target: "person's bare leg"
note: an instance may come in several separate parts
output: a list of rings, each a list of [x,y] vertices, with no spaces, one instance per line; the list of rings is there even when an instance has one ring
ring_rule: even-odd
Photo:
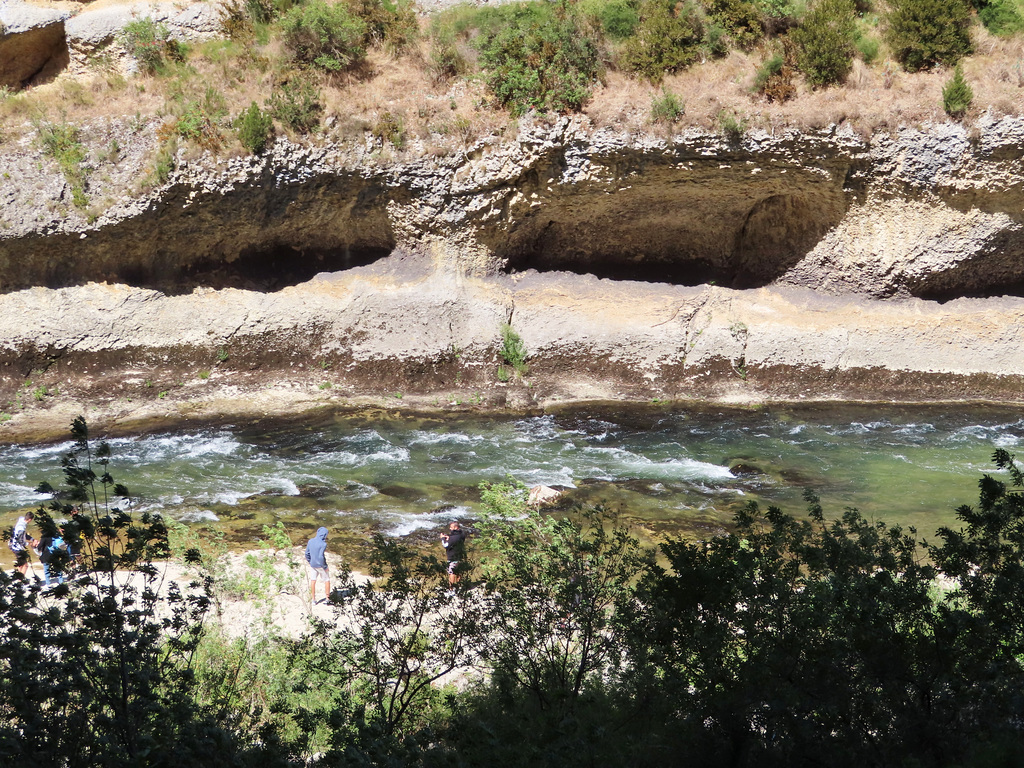
[[[316,597],[315,599],[316,589],[316,579],[311,582],[311,603],[315,603]]]
[[[329,579],[325,583],[325,602],[329,600],[329,597],[331,593],[331,588]]]

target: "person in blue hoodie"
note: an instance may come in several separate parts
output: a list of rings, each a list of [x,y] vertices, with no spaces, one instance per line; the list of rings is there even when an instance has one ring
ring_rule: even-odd
[[[328,529],[321,526],[314,537],[309,540],[305,552],[305,557],[311,569],[310,579],[311,583],[311,603],[316,604],[316,585],[318,580],[324,581],[325,585],[324,601],[326,602],[330,594],[330,579],[326,559],[326,552]]]

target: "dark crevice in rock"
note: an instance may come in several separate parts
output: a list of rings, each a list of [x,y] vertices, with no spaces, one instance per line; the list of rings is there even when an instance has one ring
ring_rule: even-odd
[[[514,274],[534,270],[538,272],[551,272],[558,271],[587,274],[606,279],[661,283],[688,286],[709,284],[732,285],[736,276],[728,271],[717,269],[703,260],[673,262],[655,258],[632,257],[626,258],[612,254],[595,254],[588,257],[576,259],[561,257],[557,254],[542,251],[521,253],[507,260],[504,271]]]
[[[119,281],[133,286],[155,289],[171,295],[191,293],[197,286],[215,289],[234,288],[259,292],[272,292],[308,281],[320,272],[335,272],[368,265],[387,257],[391,250],[383,247],[320,249],[305,250],[287,245],[276,245],[263,248],[249,248],[230,262],[204,260],[193,264],[176,273],[140,269],[126,270],[119,277]]]

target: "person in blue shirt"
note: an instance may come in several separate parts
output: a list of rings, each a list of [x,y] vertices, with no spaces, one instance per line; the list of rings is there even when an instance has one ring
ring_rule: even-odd
[[[43,566],[44,581],[46,586],[51,586],[54,581],[59,584],[64,583],[64,571],[68,561],[67,545],[59,533],[55,535],[45,534],[38,540],[39,559]],[[56,579],[52,578],[56,574]]]
[[[316,604],[316,585],[318,580],[322,580],[324,584],[324,603],[330,597],[330,579],[326,559],[326,552],[328,529],[321,526],[314,537],[309,540],[305,552],[305,557],[311,569],[310,581],[311,585],[311,603]]]

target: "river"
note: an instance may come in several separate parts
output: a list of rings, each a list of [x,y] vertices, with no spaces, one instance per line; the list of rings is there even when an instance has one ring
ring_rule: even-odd
[[[412,416],[383,412],[323,415],[305,421],[216,428],[112,439],[111,472],[131,490],[136,509],[156,510],[184,522],[221,528],[235,546],[246,547],[260,537],[263,525],[280,519],[294,528],[296,542],[319,524],[359,539],[376,530],[393,536],[424,535],[454,517],[472,520],[478,505],[478,484],[511,475],[525,483],[565,486],[573,499],[621,507],[653,535],[707,536],[723,529],[739,507],[751,500],[801,514],[803,488],[813,488],[821,497],[828,516],[837,517],[850,505],[874,519],[916,527],[921,537],[932,538],[937,527],[954,523],[956,506],[976,501],[979,476],[992,470],[990,457],[996,445],[1014,452],[1024,441],[1024,421],[1015,409],[991,407],[828,406],[745,408],[708,407],[679,410],[617,406],[591,407],[535,416],[472,415]],[[16,445],[0,448],[0,508],[10,511],[44,500],[32,490],[42,480],[60,483],[60,456],[71,444],[38,446]]]

